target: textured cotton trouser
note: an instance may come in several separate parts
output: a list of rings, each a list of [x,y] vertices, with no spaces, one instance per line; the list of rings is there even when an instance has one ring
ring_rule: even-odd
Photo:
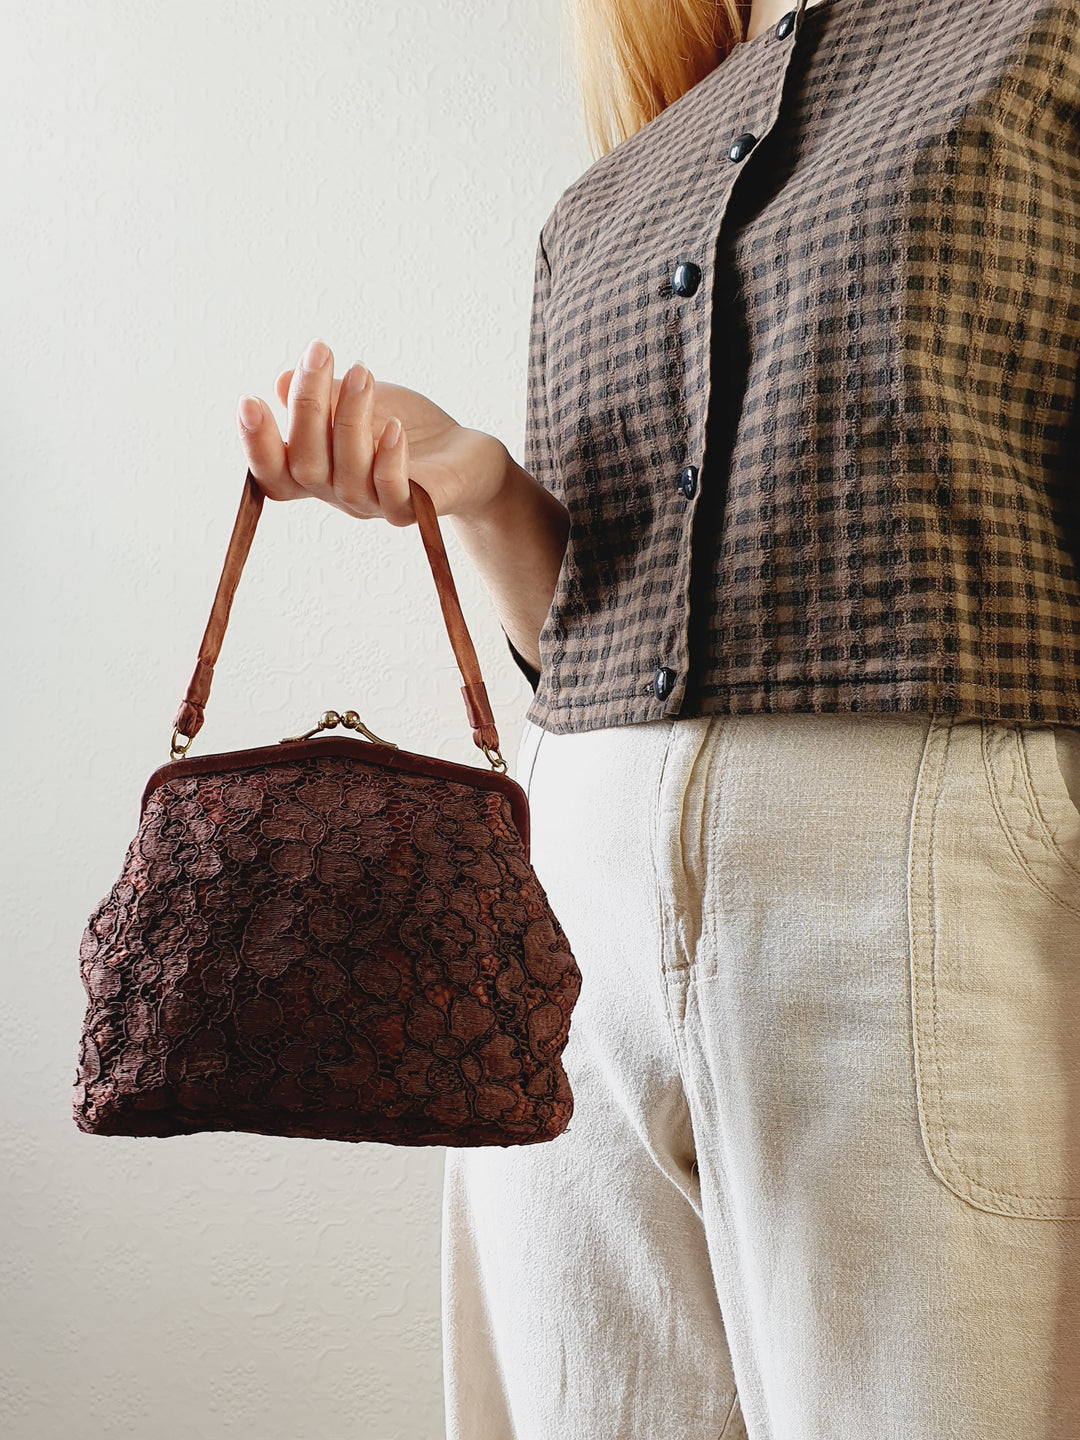
[[[584,975],[564,1059],[576,1106],[565,1134],[541,1145],[447,1150],[443,1224],[444,1366],[449,1440],[1079,1440],[1080,1425],[1080,731],[916,715],[789,715],[688,718],[557,736],[527,725],[515,773],[531,794],[533,862]]]

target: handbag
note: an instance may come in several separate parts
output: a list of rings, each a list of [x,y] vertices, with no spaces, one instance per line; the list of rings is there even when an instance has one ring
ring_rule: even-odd
[[[87,1134],[166,1137],[214,1130],[409,1145],[481,1146],[541,1143],[563,1133],[574,1101],[561,1058],[582,977],[530,860],[527,794],[508,775],[474,647],[462,614],[433,504],[423,488],[410,481],[410,492],[458,667],[473,739],[490,763],[487,770],[406,751],[372,734],[354,711],[327,712],[307,734],[256,749],[194,757],[187,753],[199,730],[233,599],[262,508],[263,493],[249,472],[193,678],[176,717],[170,760],[150,775],[120,877],[89,918],[80,946],[80,972],[87,998],[73,1097],[74,1122]]]

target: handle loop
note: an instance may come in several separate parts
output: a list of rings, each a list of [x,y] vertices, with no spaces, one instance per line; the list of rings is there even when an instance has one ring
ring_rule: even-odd
[[[249,469],[194,673],[174,721],[172,756],[185,753],[203,725],[215,666],[227,628],[232,604],[262,510],[265,495]],[[492,751],[501,760],[497,730],[476,653],[459,602],[434,505],[426,491],[410,479],[410,492],[425,550],[437,590],[444,622],[464,684],[461,688],[474,741],[497,770]],[[178,744],[180,735],[187,741],[182,747]]]

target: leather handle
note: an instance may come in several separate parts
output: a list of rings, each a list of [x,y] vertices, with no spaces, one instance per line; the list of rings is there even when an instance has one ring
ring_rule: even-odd
[[[499,738],[475,650],[459,602],[434,505],[426,491],[410,479],[410,493],[424,546],[434,579],[446,628],[464,684],[461,688],[475,744],[484,750],[499,751]],[[176,731],[190,742],[202,728],[215,665],[225,636],[231,608],[263,506],[264,494],[249,469],[194,673],[174,722]]]

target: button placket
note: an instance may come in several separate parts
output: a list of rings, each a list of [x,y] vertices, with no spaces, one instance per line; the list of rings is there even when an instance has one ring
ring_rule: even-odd
[[[742,162],[771,131],[778,117],[788,68],[794,51],[788,46],[776,53],[778,71],[770,98],[765,98],[766,109],[738,117],[760,129],[760,135],[746,129],[728,143],[726,154],[733,168]],[[702,286],[702,301],[711,306],[711,284],[701,285],[705,278],[699,267],[689,262],[680,262],[674,269],[670,283],[673,295],[694,294]],[[730,173],[707,235],[695,247],[702,253],[714,254],[719,243],[732,191],[739,177]],[[682,689],[680,672],[668,665],[659,664],[654,671],[648,686],[657,702],[665,702]],[[700,467],[686,464],[675,478],[675,488],[686,504],[685,514],[688,520],[694,511],[693,500],[699,487]],[[797,32],[798,9],[783,16],[777,27],[778,38],[785,39]],[[681,638],[678,626],[664,638],[671,643],[668,654],[684,654],[686,635],[684,619]],[[703,415],[687,438],[691,455],[704,445]],[[692,556],[688,553],[684,566],[682,585],[684,602],[688,600]],[[711,338],[706,352],[708,364],[711,360]],[[725,152],[714,150],[713,155],[717,160]],[[718,136],[720,147],[725,143]],[[678,709],[679,700],[672,702]]]

